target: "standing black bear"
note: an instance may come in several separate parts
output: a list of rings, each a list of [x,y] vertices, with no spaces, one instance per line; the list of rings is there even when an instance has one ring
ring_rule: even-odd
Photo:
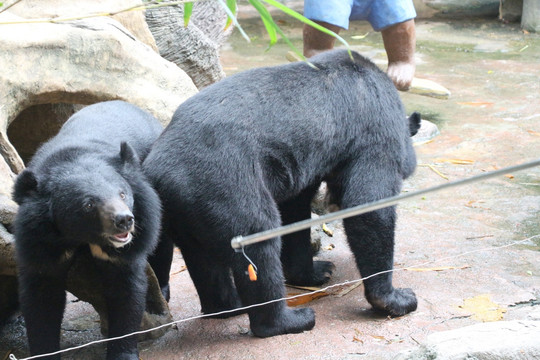
[[[66,273],[79,251],[91,251],[103,285],[108,314],[109,337],[115,337],[139,330],[145,306],[146,292],[145,260],[157,243],[160,224],[160,204],[158,196],[144,176],[140,159],[144,159],[163,128],[155,118],[132,105],[117,100],[88,106],[72,116],[63,126],[59,133],[36,152],[27,169],[18,176],[14,189],[14,199],[20,205],[15,224],[16,252],[19,280],[20,303],[25,320],[31,355],[59,351],[60,329],[65,305]],[[107,359],[138,359],[136,335],[124,339],[108,342]],[[46,359],[60,359],[59,354]]]
[[[410,137],[419,127],[419,118],[416,114],[407,121],[401,101],[391,80],[371,62],[355,53],[353,62],[346,51],[331,51],[310,59],[317,69],[300,62],[277,67],[253,69],[230,77],[205,89],[181,105],[175,113],[172,121],[154,145],[143,166],[163,201],[164,212],[162,238],[151,262],[166,298],[169,293],[168,283],[173,243],[180,247],[192,279],[197,289],[204,314],[277,299],[284,296],[284,275],[290,283],[318,285],[328,280],[334,266],[329,262],[314,262],[310,251],[309,230],[246,247],[245,252],[258,268],[258,281],[250,281],[246,273],[248,262],[242,253],[235,253],[230,244],[234,236],[251,234],[310,217],[310,202],[322,180],[326,180],[334,199],[343,209],[398,194],[403,180],[415,170],[416,160]],[[394,208],[387,208],[345,220],[345,230],[362,277],[392,268],[396,213]],[[315,324],[313,311],[308,308],[291,310],[281,301],[248,310],[253,335],[263,337],[310,330]],[[416,297],[411,289],[396,289],[392,285],[390,272],[365,281],[365,294],[372,305],[396,317],[417,309]]]

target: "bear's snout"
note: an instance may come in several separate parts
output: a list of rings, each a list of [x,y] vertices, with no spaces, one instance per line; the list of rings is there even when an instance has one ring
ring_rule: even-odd
[[[104,235],[108,238],[113,241],[115,246],[119,244],[126,245],[131,239],[131,234],[134,230],[135,224],[135,218],[130,208],[120,199],[114,199],[104,203],[100,210],[100,214],[102,222]]]
[[[125,231],[126,232],[131,230],[134,224],[134,217],[132,213],[130,212],[123,212],[125,213],[121,213],[115,214],[114,220],[114,224],[117,229],[121,231]]]

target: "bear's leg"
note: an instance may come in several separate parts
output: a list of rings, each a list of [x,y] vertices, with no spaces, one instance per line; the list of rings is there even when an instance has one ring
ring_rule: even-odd
[[[170,271],[173,258],[174,246],[173,242],[164,229],[161,234],[157,247],[151,256],[149,256],[148,261],[152,268],[156,276],[163,296],[167,302],[170,300],[170,288],[169,284],[170,276]]]
[[[145,307],[146,300],[147,280],[145,270],[146,263],[145,259],[130,259],[130,264],[123,263],[117,264],[106,261],[96,260],[97,265],[101,275],[103,286],[103,290],[107,308],[108,326],[108,337],[112,338],[139,331]],[[133,335],[122,339],[111,341],[107,343],[107,360],[117,359],[124,360],[138,360],[137,340],[137,336]]]
[[[247,246],[245,252],[257,267],[257,281],[251,281],[247,273],[249,263],[242,253],[235,253],[232,265],[235,283],[244,306],[262,303],[285,297],[284,279],[280,259],[280,239],[272,239],[264,242]],[[251,331],[257,337],[267,337],[289,333],[297,333],[312,329],[316,323],[313,310],[309,308],[297,309],[289,309],[283,299],[266,305],[252,308],[248,310]]]
[[[316,286],[324,284],[330,279],[334,266],[330,261],[313,261],[310,237],[310,230],[306,229],[282,237],[282,242],[281,259],[286,280],[290,284],[309,286]],[[310,187],[294,198],[279,204],[280,211],[283,225],[284,225],[311,218],[311,201],[316,192],[318,187]]]
[[[62,273],[51,276],[43,276],[36,272],[35,273],[22,270],[19,273],[19,296],[21,308],[25,321],[30,351],[31,355],[35,355],[54,352],[60,350],[60,329],[66,301],[65,284],[66,272],[62,271]],[[56,355],[41,358],[49,360],[59,360],[61,355]],[[53,266],[47,266],[48,270],[53,269]]]
[[[197,290],[201,305],[201,311],[205,314],[211,314],[238,308],[242,306],[241,302],[236,289],[232,281],[230,268],[215,258],[210,257],[206,252],[189,245],[197,241],[184,241],[181,251],[191,278]],[[213,316],[217,318],[225,318],[238,315],[245,312],[239,311]]]
[[[391,270],[393,266],[394,235],[396,216],[395,207],[389,207],[344,220],[345,229],[350,247],[355,257],[358,268],[362,277],[367,277],[380,272]],[[359,164],[343,174],[341,178],[341,204],[342,208],[347,208],[393,196],[399,193],[401,185],[401,177],[392,166],[384,167],[384,159],[367,159],[370,169],[366,172],[366,165]],[[392,284],[392,272],[386,272],[363,281],[365,289],[365,295],[371,305],[393,316],[400,316],[415,310],[417,306],[417,302],[414,292],[410,289],[402,289],[394,288]]]

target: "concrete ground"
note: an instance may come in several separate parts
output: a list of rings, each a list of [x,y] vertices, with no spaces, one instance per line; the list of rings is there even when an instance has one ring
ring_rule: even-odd
[[[394,275],[394,286],[414,288],[419,301],[418,310],[404,317],[391,319],[375,314],[364,298],[362,287],[341,286],[302,306],[311,306],[316,312],[317,322],[313,331],[258,340],[248,333],[249,325],[246,315],[223,320],[198,319],[182,322],[160,339],[140,343],[141,359],[391,359],[401,351],[419,346],[429,334],[479,323],[487,319],[500,320],[528,319],[531,313],[538,312],[540,301],[540,168],[536,167],[456,189],[431,194],[400,204],[396,239],[395,268],[415,267],[425,271],[398,270]],[[440,134],[431,141],[417,146],[418,168],[414,176],[405,182],[404,191],[417,190],[535,159],[540,156],[540,35],[523,33],[517,25],[506,25],[490,20],[424,21],[417,22],[417,76],[438,82],[453,92],[449,100],[441,100],[403,93],[402,98],[409,112],[416,110],[439,127]],[[287,48],[280,44],[264,54],[268,41],[259,22],[244,18],[245,29],[255,40],[247,45],[236,32],[222,51],[222,60],[227,74],[253,67],[284,63]],[[97,317],[89,305],[70,299],[63,328],[63,347],[70,347],[100,338]],[[178,252],[172,271],[172,295],[170,306],[174,320],[186,319],[199,315],[198,298]],[[320,258],[334,261],[336,268],[331,285],[359,278],[339,223],[332,223],[333,237],[323,236]],[[343,35],[352,47],[384,65],[385,60],[379,33],[373,33],[368,25],[359,22]],[[20,358],[27,355],[23,326],[19,317],[0,332],[0,360],[11,350]],[[104,358],[104,345],[97,345],[67,353],[65,359]],[[278,22],[296,45],[301,46],[300,28],[297,23],[280,16]],[[519,245],[499,248],[523,239],[530,239]],[[288,288],[290,294],[301,293],[298,289]]]

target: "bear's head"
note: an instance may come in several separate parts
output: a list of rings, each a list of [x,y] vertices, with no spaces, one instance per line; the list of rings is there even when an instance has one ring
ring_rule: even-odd
[[[44,214],[54,225],[60,236],[75,245],[84,243],[120,248],[130,243],[135,232],[134,195],[127,177],[135,171],[140,172],[140,162],[135,152],[127,143],[122,143],[120,154],[109,161],[93,156],[78,156],[75,161],[66,161],[44,173],[27,168],[18,176],[14,191],[14,199],[20,204],[27,202],[34,204],[46,204]]]

